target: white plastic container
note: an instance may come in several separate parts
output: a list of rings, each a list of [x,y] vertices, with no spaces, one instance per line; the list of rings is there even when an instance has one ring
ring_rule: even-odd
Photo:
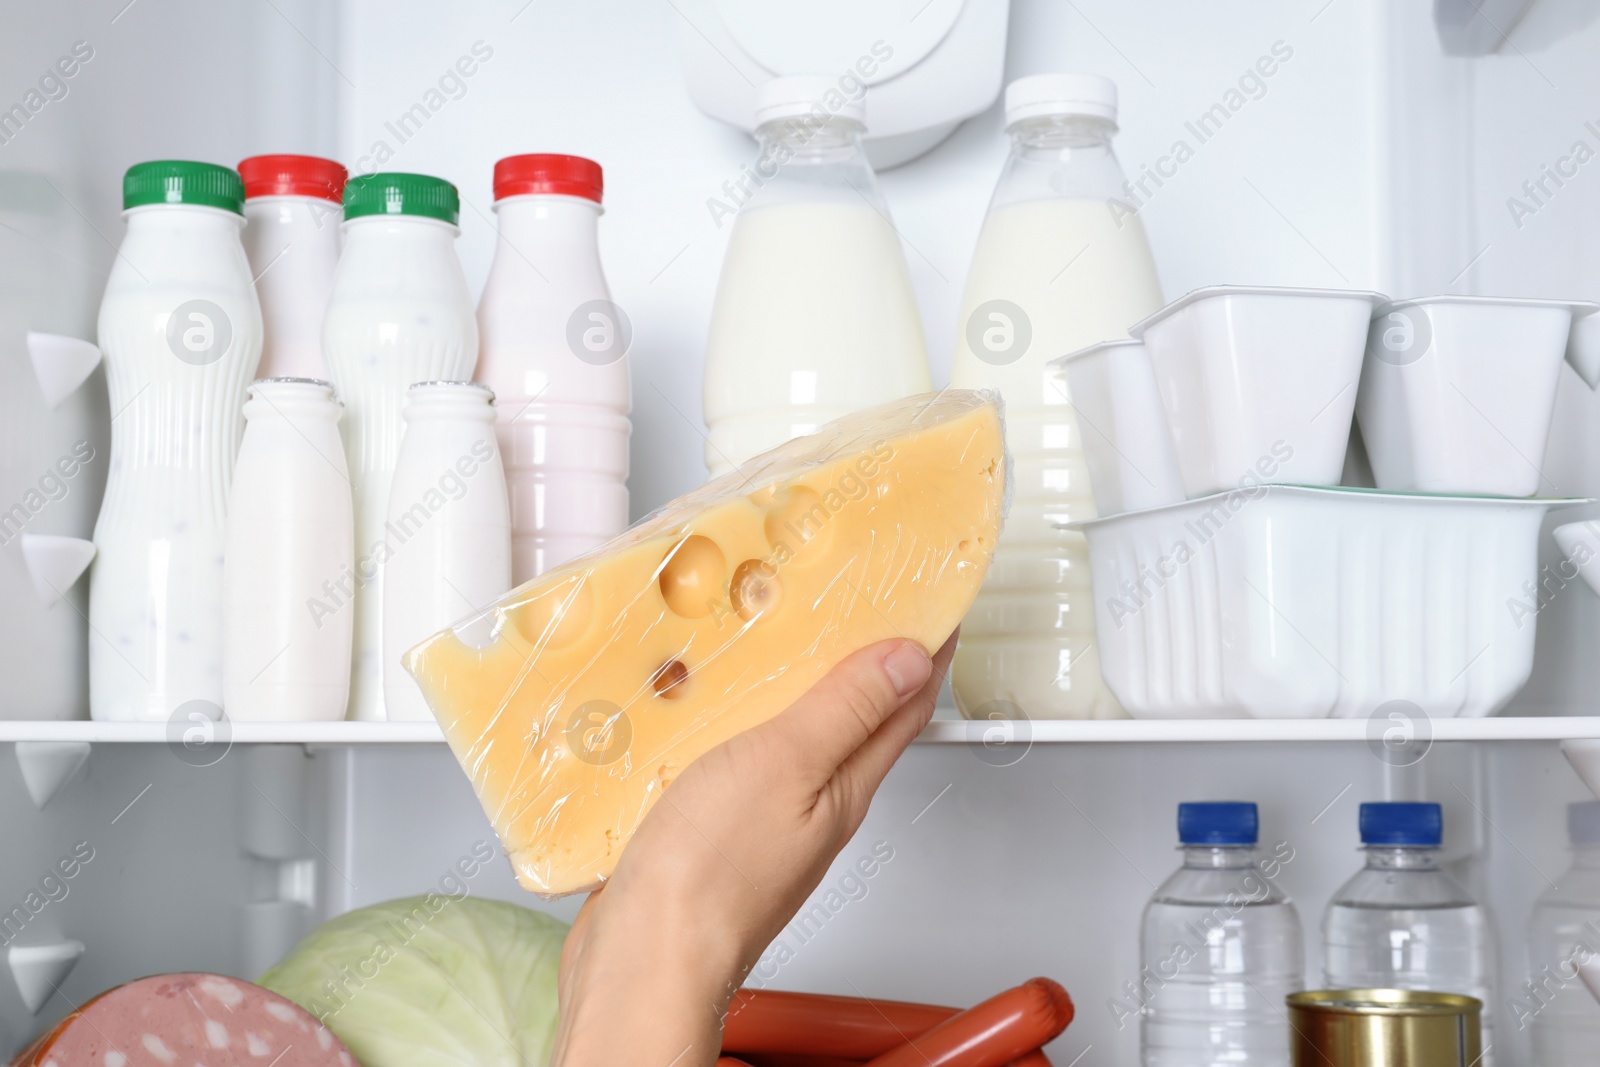
[[[512,587],[511,524],[504,476],[496,439],[492,392],[481,384],[469,382],[428,382],[411,386],[404,412],[406,431],[391,487],[387,532],[392,553],[386,566],[382,658],[387,716],[392,721],[432,721],[432,715],[414,679],[403,668],[400,657],[411,648],[460,619],[480,611]]]
[[[822,103],[833,90],[832,79],[801,76],[772,79],[761,87],[758,107],[759,169],[770,176],[738,212],[725,256],[710,323],[704,383],[704,413],[708,429],[705,460],[713,478],[762,452],[847,413],[932,388],[921,323],[900,243],[859,142],[863,124],[860,102],[845,101],[834,111]],[[813,106],[827,117],[813,117]]]
[[[478,310],[481,349],[476,378],[495,391],[500,450],[510,497],[513,535],[513,578],[518,585],[615,536],[627,526],[631,383],[627,350],[632,332],[625,313],[611,299],[599,258],[597,232],[602,193],[602,168],[590,160],[564,155],[520,155],[499,160],[494,171],[499,238]]]
[[[224,575],[224,712],[233,721],[342,720],[348,703],[354,591],[354,532],[351,488],[338,425],[340,411],[330,383],[308,379],[278,378],[255,381],[243,410],[247,423],[238,458],[230,500]]]
[[[1378,487],[1404,491],[1530,496],[1541,490],[1540,470],[1553,412],[1560,367],[1567,353],[1574,308],[1572,302],[1460,296],[1445,296],[1385,304],[1373,314],[1358,403],[1358,419]]]
[[[90,576],[90,700],[93,719],[162,721],[193,700],[207,703],[210,718],[223,699],[222,637],[225,516],[245,394],[260,356],[261,315],[241,240],[243,186],[234,170],[200,162],[151,162],[131,167],[123,181],[127,233],[111,268],[97,326],[107,369],[112,419],[110,472],[94,535],[97,554]]]
[[[404,429],[401,413],[408,386],[420,381],[469,379],[477,359],[478,333],[472,302],[455,248],[460,201],[453,185],[439,179],[409,174],[372,174],[352,178],[345,189],[344,245],[324,325],[323,342],[329,373],[346,411],[341,424],[354,491],[357,581],[350,718],[383,721],[383,676],[380,656],[384,561],[391,550],[386,529],[390,487]]]
[[[1571,306],[1573,310],[1573,319],[1566,352],[1566,360],[1592,390],[1600,385],[1600,305],[1592,302],[1574,302]]]
[[[1405,701],[1428,717],[1481,716],[1495,712],[1517,692],[1532,671],[1537,606],[1527,591],[1537,574],[1539,525],[1547,508],[1572,501],[1402,495],[1369,490],[1257,486],[1083,524],[1091,552],[1102,662],[1106,679],[1126,710],[1138,718],[1303,718],[1368,716],[1390,701]]]
[[[293,377],[323,380],[328,374],[322,354],[322,325],[339,256],[339,231],[342,220],[341,198],[348,174],[342,165],[322,158],[294,155],[263,155],[244,160],[237,166],[244,183],[246,224],[244,241],[263,315],[263,354],[257,371],[260,378]]]
[[[1098,514],[1106,516],[1157,507],[1182,501],[1185,495],[1149,356],[1141,342],[1122,339],[1094,345],[1056,361],[1068,379]]]
[[[998,389],[1005,399],[1007,445],[1012,457],[1015,494],[988,578],[965,622],[952,669],[952,688],[961,711],[974,717],[1085,718],[1122,716],[1099,676],[1086,546],[1080,534],[1060,525],[1095,515],[1083,438],[1057,357],[1103,340],[1126,337],[1127,327],[1161,306],[1160,286],[1139,216],[1117,219],[1107,204],[1122,194],[1123,175],[1112,148],[1118,91],[1110,80],[1093,75],[1049,74],[1019,79],[1007,88],[1007,128],[1013,143],[985,219],[966,284],[952,365],[952,387]]]
[[[1192,498],[1258,480],[1301,485],[1337,485],[1341,477],[1372,308],[1385,300],[1380,294],[1356,291],[1218,285],[1194,290],[1131,328],[1131,334],[1146,344],[1159,387],[1186,494]]]
[[[1563,555],[1563,561],[1559,566],[1559,577],[1569,581],[1574,571],[1583,578],[1586,584],[1596,593],[1600,595],[1600,520],[1586,520],[1559,525],[1552,530],[1552,535]]]

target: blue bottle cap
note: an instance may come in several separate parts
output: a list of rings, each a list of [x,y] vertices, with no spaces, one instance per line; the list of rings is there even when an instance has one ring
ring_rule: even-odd
[[[1436,803],[1402,802],[1381,802],[1360,804],[1359,825],[1363,845],[1385,847],[1439,847],[1442,841],[1442,807]]]
[[[1567,825],[1570,844],[1579,846],[1600,844],[1600,801],[1593,800],[1569,804],[1567,810]]]
[[[1258,841],[1259,825],[1257,804],[1249,802],[1191,802],[1179,804],[1178,813],[1178,830],[1180,842],[1184,845],[1237,846],[1254,846]]]

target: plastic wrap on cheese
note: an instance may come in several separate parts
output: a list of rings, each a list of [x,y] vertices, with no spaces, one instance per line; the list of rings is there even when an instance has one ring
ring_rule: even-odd
[[[591,889],[604,882],[640,821],[683,768],[709,749],[782,711],[849,653],[880,640],[903,636],[936,650],[957,626],[984,579],[1002,523],[1008,471],[999,398],[991,392],[946,390],[852,414],[781,446],[665,506],[607,544],[520,587],[487,610],[409,651],[405,658],[527,889],[550,897]]]

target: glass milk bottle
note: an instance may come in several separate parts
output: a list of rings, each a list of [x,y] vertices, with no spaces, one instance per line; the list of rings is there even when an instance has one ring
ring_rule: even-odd
[[[355,624],[350,718],[384,720],[381,648],[383,568],[393,549],[385,526],[390,486],[404,428],[401,412],[408,386],[420,381],[469,379],[476,363],[478,334],[471,300],[455,247],[460,200],[454,185],[440,179],[415,174],[381,173],[352,178],[344,191],[344,249],[338,265],[323,329],[323,347],[331,378],[345,409],[342,427],[355,501]]]
[[[406,429],[392,484],[387,528],[393,553],[385,569],[383,668],[387,714],[391,721],[429,721],[433,718],[418,686],[401,664],[404,653],[447,626],[483,609],[511,588],[511,525],[506,487],[498,448],[493,393],[479,382],[423,382],[411,387],[404,413]]]
[[[230,499],[225,568],[224,663],[224,711],[234,721],[342,720],[348,703],[353,606],[353,511],[346,459],[338,428],[340,409],[328,382],[296,378],[271,378],[253,382],[243,412],[246,422]]]
[[[1124,714],[1100,677],[1087,546],[1082,534],[1058,530],[1055,524],[1092,518],[1095,512],[1081,441],[1064,374],[1050,371],[1047,361],[1104,340],[1125,337],[1127,327],[1162,306],[1160,286],[1139,217],[1113,210],[1112,198],[1123,197],[1123,177],[1110,143],[1116,131],[1116,86],[1106,78],[1052,73],[1019,79],[1006,88],[1006,123],[1013,144],[980,233],[958,320],[951,386],[998,389],[1005,399],[1007,442],[1013,461],[1015,496],[985,585],[964,623],[952,670],[953,691],[961,711],[974,718],[1107,718]]]
[[[757,92],[757,189],[739,207],[724,260],[710,323],[704,387],[708,469],[716,477],[751,457],[847,413],[931,388],[921,323],[901,247],[859,140],[864,130],[862,103],[841,97],[835,78],[795,75],[765,82]]]
[[[265,155],[248,158],[237,166],[244,183],[246,224],[244,242],[262,309],[264,329],[263,352],[258,371],[260,378],[289,377],[323,379],[328,375],[322,353],[322,325],[338,260],[342,194],[348,176],[345,167],[331,160],[297,155]]]
[[[93,536],[97,550],[90,581],[90,703],[94,719],[160,721],[174,716],[218,718],[223,697],[222,633],[225,521],[232,469],[242,427],[241,409],[261,351],[261,315],[241,239],[243,190],[238,173],[226,167],[186,161],[160,161],[134,165],[124,177],[125,236],[113,263],[99,314],[98,333],[107,368],[112,432],[108,482]]]
[[[612,302],[600,262],[597,238],[603,176],[599,164],[576,156],[532,154],[503,158],[495,165],[494,186],[499,238],[478,310],[480,354],[477,376],[497,396],[498,438],[510,498],[514,582],[519,585],[620,533],[627,525],[631,384],[627,352],[631,328],[624,313]]]

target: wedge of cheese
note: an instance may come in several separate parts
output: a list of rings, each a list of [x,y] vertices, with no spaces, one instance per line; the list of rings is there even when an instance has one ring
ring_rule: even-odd
[[[952,390],[905,399],[844,418],[749,461],[744,467],[674,501],[609,543],[513,591],[484,614],[437,635],[408,653],[405,664],[416,678],[503,843],[524,888],[551,897],[593,888],[607,878],[641,819],[684,767],[712,747],[784,710],[850,652],[880,640],[904,636],[936,650],[960,622],[984,578],[1001,526],[1007,475],[1000,408],[994,393]]]

